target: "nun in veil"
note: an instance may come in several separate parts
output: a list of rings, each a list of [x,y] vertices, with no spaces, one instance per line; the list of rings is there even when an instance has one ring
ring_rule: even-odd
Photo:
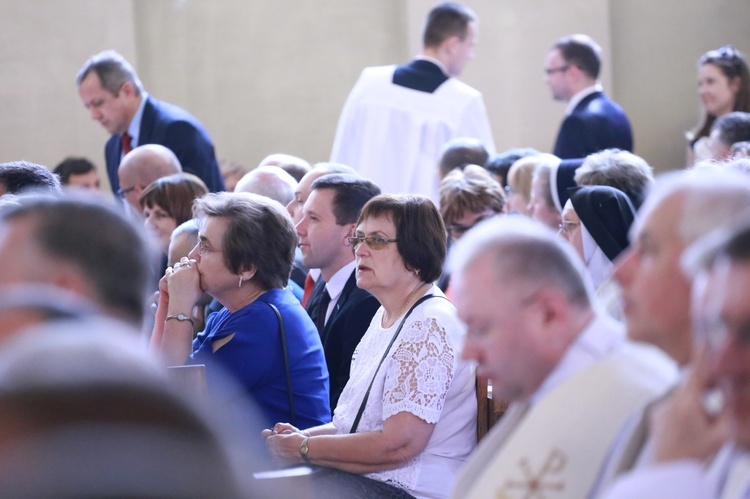
[[[628,196],[619,190],[608,186],[586,186],[568,189],[569,198],[563,210],[559,234],[569,241],[582,259],[590,275],[596,291],[597,300],[615,319],[622,320],[623,316],[621,308],[619,287],[612,277],[615,258],[629,245],[628,232],[635,218],[636,211]]]

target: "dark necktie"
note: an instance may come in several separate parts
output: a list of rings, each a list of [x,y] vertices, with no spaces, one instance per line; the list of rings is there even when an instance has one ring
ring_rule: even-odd
[[[128,154],[132,149],[132,138],[128,133],[124,133],[121,137],[121,140],[123,155]]]
[[[319,333],[322,337],[322,334],[325,324],[326,317],[329,304],[330,304],[331,298],[326,288],[324,288],[318,305],[318,312],[317,316],[316,325]]]

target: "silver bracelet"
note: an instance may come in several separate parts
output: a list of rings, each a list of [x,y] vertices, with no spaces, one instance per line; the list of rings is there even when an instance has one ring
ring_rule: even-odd
[[[192,325],[194,326],[195,325],[194,320],[193,318],[187,315],[182,313],[180,313],[176,314],[168,315],[165,319],[165,323],[170,320],[176,320],[182,322],[188,322]]]

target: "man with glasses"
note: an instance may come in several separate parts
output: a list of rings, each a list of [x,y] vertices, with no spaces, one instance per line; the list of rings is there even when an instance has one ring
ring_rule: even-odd
[[[566,116],[561,127],[554,149],[554,155],[562,159],[581,158],[598,151],[609,148],[617,148],[632,151],[633,141],[630,124],[622,108],[606,96],[597,81],[601,64],[601,48],[587,35],[576,34],[562,38],[553,45],[547,56],[545,71],[547,83],[555,100],[567,102]]]
[[[146,144],[161,144],[174,151],[187,172],[192,173],[201,178],[212,192],[224,190],[224,183],[219,169],[211,139],[202,124],[188,112],[174,105],[158,100],[146,93],[133,67],[117,52],[109,50],[95,55],[84,64],[77,76],[78,91],[83,104],[90,112],[92,119],[98,121],[111,135],[105,147],[105,155],[108,177],[114,193],[120,188],[117,171],[123,156],[138,146]]]
[[[155,144],[147,144],[134,149],[124,157],[117,171],[120,186],[116,192],[117,196],[125,201],[128,211],[139,217],[142,211],[138,200],[141,193],[149,184],[158,179],[166,176],[183,172],[182,167],[176,155],[169,149],[163,146]]]
[[[453,497],[539,497],[586,498],[611,445],[630,413],[667,389],[678,375],[675,366],[659,350],[625,342],[623,328],[594,306],[591,283],[574,251],[550,229],[521,217],[504,217],[485,222],[467,233],[454,247],[450,259],[456,308],[468,328],[462,357],[477,360],[477,376],[492,379],[493,397],[513,402],[501,420],[484,438],[462,472],[453,491]]]

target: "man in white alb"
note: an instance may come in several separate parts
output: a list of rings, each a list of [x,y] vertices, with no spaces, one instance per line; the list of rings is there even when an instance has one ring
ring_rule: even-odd
[[[401,66],[370,67],[365,69],[349,95],[340,117],[330,161],[352,166],[362,175],[372,180],[386,193],[410,193],[427,195],[437,204],[439,183],[438,166],[442,145],[454,137],[472,137],[480,140],[492,155],[496,151],[481,93],[456,79],[468,61],[473,58],[478,26],[476,15],[468,8],[458,3],[448,2],[437,5],[429,14],[424,30],[422,53],[408,64]]]

